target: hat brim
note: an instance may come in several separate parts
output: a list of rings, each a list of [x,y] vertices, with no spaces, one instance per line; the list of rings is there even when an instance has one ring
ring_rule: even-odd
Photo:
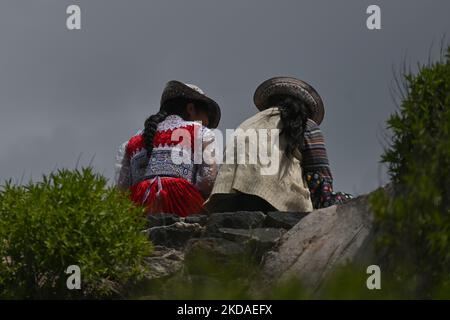
[[[301,80],[290,77],[275,77],[265,81],[259,85],[254,94],[254,102],[257,108],[261,111],[271,107],[268,103],[270,97],[274,95],[289,95],[300,99],[306,103],[310,110],[309,118],[313,120],[319,125],[323,120],[325,111],[323,102],[320,96],[312,86]]]
[[[209,121],[208,128],[217,128],[220,121],[221,116],[221,112],[220,107],[214,100],[179,81],[173,80],[167,83],[162,95],[161,100],[161,106],[163,106],[166,101],[176,98],[180,98],[180,97],[189,99],[202,101],[205,102],[208,109]]]

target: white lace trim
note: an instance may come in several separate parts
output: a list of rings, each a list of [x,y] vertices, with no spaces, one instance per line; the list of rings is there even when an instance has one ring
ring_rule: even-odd
[[[154,147],[153,147],[152,151],[170,151],[175,150],[177,151],[186,150],[186,148],[183,148],[177,145],[174,145],[170,146],[166,144],[167,145],[162,145]]]
[[[187,121],[183,120],[180,116],[176,115],[168,115],[165,120],[158,124],[157,131],[162,132],[160,131],[164,131],[176,129],[182,127],[191,125],[195,125],[204,127],[199,122],[191,121]]]

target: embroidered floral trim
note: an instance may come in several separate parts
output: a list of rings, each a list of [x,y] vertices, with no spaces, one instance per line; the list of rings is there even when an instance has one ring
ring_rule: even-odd
[[[193,142],[193,140],[196,135],[196,128],[199,128],[192,125],[186,125],[183,123],[178,127],[173,129],[165,130],[166,131],[159,130],[155,135],[153,141],[153,147],[168,146],[183,145],[188,148]],[[190,137],[190,141],[188,140],[184,141],[184,136],[178,137],[178,140],[174,140],[176,137],[172,134],[178,129],[183,129],[188,131]]]
[[[201,126],[201,124],[197,122],[193,121],[187,121],[183,120],[180,116],[176,115],[170,115],[165,118],[165,120],[158,124],[157,131],[160,131],[158,132],[176,129],[182,127],[188,126],[190,125]]]
[[[154,176],[174,176],[181,177],[192,183],[207,197],[212,188],[217,171],[216,164],[209,165],[205,163],[199,165],[187,164],[175,165],[170,157],[173,151],[178,149],[186,151],[182,136],[179,141],[171,141],[172,137],[172,133],[175,129],[184,128],[188,130],[191,136],[190,147],[194,148],[194,139],[200,139],[204,148],[208,143],[214,143],[214,132],[196,122],[190,121],[185,121],[180,117],[176,115],[170,115],[164,121],[159,124],[153,141],[154,147],[149,161],[146,150],[144,146],[143,130],[139,130],[129,141],[121,146],[122,148],[119,152],[116,166],[118,170],[117,179],[123,188],[127,186],[131,187],[144,180]]]
[[[333,191],[332,184],[332,178],[323,174],[322,172],[318,171],[304,173],[306,178],[310,192],[313,205],[315,209],[328,207],[332,205],[345,203],[347,201],[354,197],[350,194],[342,192],[337,192]]]
[[[193,164],[173,164],[171,157],[171,152],[168,150],[153,150],[151,155],[150,160],[145,171],[145,179],[151,178],[157,176],[176,177],[183,178],[192,183],[194,182],[195,176],[195,168]]]

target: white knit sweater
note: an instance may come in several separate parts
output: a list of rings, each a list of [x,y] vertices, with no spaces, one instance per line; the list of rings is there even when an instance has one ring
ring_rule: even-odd
[[[258,196],[264,199],[279,211],[309,212],[313,210],[310,194],[307,184],[303,177],[300,161],[301,161],[301,156],[299,152],[290,160],[284,153],[285,142],[282,135],[279,137],[279,165],[275,174],[269,175],[265,175],[261,174],[261,168],[266,167],[261,162],[259,156],[256,164],[233,164],[225,163],[221,165],[210,197],[206,203],[213,201],[216,196],[232,193],[237,191]],[[266,110],[258,113],[245,121],[238,127],[244,131],[248,129],[277,129],[281,130],[281,125],[279,113],[277,108],[270,108]],[[235,153],[237,147],[235,143],[231,144],[229,143],[226,148],[233,148]],[[246,145],[245,151],[247,156],[251,146]]]

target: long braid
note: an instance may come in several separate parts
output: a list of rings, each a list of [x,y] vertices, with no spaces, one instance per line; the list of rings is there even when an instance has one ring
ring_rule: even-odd
[[[282,123],[282,129],[280,133],[284,135],[286,140],[286,154],[288,157],[292,157],[297,148],[301,152],[304,142],[304,134],[306,130],[306,126],[309,113],[309,110],[307,106],[303,101],[287,96],[273,96],[270,100],[272,106],[279,106],[281,123]]]
[[[155,114],[148,117],[145,122],[143,135],[144,139],[144,146],[147,151],[147,154],[149,158],[151,154],[153,149],[153,140],[156,133],[158,124],[163,121],[164,121],[168,114],[166,111],[160,110],[159,112]]]

